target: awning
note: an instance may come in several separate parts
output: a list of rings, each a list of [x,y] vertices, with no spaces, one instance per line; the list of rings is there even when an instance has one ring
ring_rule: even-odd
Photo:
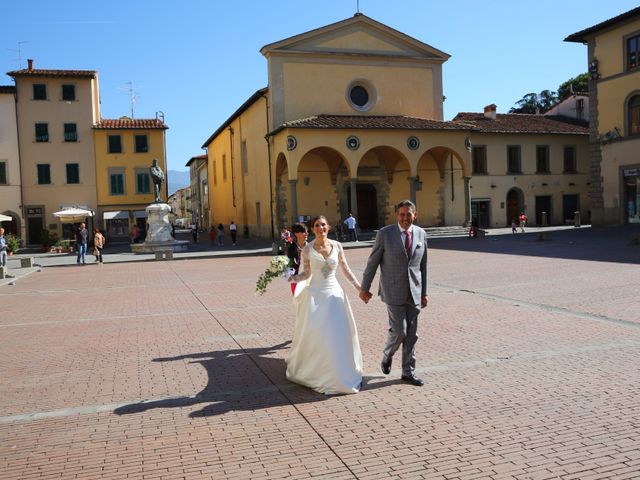
[[[129,212],[127,211],[112,211],[108,212],[104,212],[103,217],[104,220],[123,219],[129,219]]]
[[[52,214],[58,218],[64,223],[72,223],[81,222],[85,221],[87,217],[93,217],[93,211],[77,207],[71,207],[69,208],[65,208],[59,211]]]
[[[134,217],[137,218],[147,218],[147,214],[146,210],[137,210],[135,211],[134,212]]]

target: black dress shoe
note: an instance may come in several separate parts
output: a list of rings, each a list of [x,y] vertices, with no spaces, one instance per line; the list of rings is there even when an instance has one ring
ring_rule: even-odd
[[[402,380],[411,384],[415,386],[422,386],[424,385],[424,381],[420,379],[413,375],[402,375],[401,378]]]
[[[381,371],[386,375],[388,375],[391,371],[391,366],[392,360],[391,358],[386,361],[383,360],[381,363]]]

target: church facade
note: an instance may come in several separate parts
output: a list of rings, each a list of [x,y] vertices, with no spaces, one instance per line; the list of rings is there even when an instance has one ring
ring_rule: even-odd
[[[529,129],[528,122],[518,117],[520,129],[486,128],[474,115],[444,122],[442,67],[450,55],[361,14],[351,18],[264,46],[261,51],[268,61],[268,86],[255,92],[202,146],[207,149],[211,225],[234,221],[245,235],[270,238],[283,226],[321,214],[334,224],[352,213],[362,229],[376,229],[394,220],[393,205],[406,198],[416,202],[420,226],[469,225],[472,220],[472,205],[485,209],[484,226],[505,226],[508,222],[506,181],[495,191],[495,182],[481,181],[473,190],[473,144],[489,134],[493,143],[503,138],[505,148],[489,148],[489,165],[498,165],[499,176],[512,178],[515,185],[520,174],[540,172],[508,171],[507,145],[525,137],[535,153],[536,143],[587,144],[588,130],[582,126],[555,128],[564,123],[548,117],[544,128]],[[514,211],[533,209],[534,195],[526,196],[529,177],[512,197]],[[501,116],[496,125],[510,124],[512,115]],[[553,143],[541,138],[553,134]]]

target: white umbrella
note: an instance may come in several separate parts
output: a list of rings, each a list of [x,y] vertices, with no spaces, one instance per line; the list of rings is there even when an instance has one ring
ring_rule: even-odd
[[[0,214],[0,222],[7,221],[12,221],[13,219],[12,217],[2,214]]]
[[[59,218],[62,222],[69,223],[80,222],[84,221],[88,217],[92,217],[93,213],[92,211],[77,207],[69,207],[57,212],[54,212],[53,215]]]

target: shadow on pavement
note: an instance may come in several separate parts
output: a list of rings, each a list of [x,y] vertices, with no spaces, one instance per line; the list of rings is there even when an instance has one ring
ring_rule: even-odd
[[[488,236],[470,239],[464,237],[452,238],[429,238],[429,248],[449,250],[530,256],[636,264],[640,264],[640,226],[631,225],[620,227],[590,228],[541,232],[539,231],[504,235]],[[543,232],[545,237],[540,237]]]
[[[173,357],[155,358],[153,362],[169,362],[193,359],[192,363],[200,364],[207,371],[208,381],[204,389],[194,396],[183,396],[140,402],[121,406],[114,410],[114,414],[121,415],[141,413],[149,410],[185,407],[202,404],[208,404],[199,410],[190,413],[189,417],[194,418],[221,415],[231,411],[240,411],[255,410],[327,400],[337,395],[324,395],[302,386],[287,382],[285,378],[286,365],[282,358],[273,358],[268,355],[288,347],[290,340],[271,347],[229,350],[188,354]],[[381,382],[370,383],[381,376],[364,376],[363,381],[363,391],[373,390],[402,382],[398,379],[391,379]]]

